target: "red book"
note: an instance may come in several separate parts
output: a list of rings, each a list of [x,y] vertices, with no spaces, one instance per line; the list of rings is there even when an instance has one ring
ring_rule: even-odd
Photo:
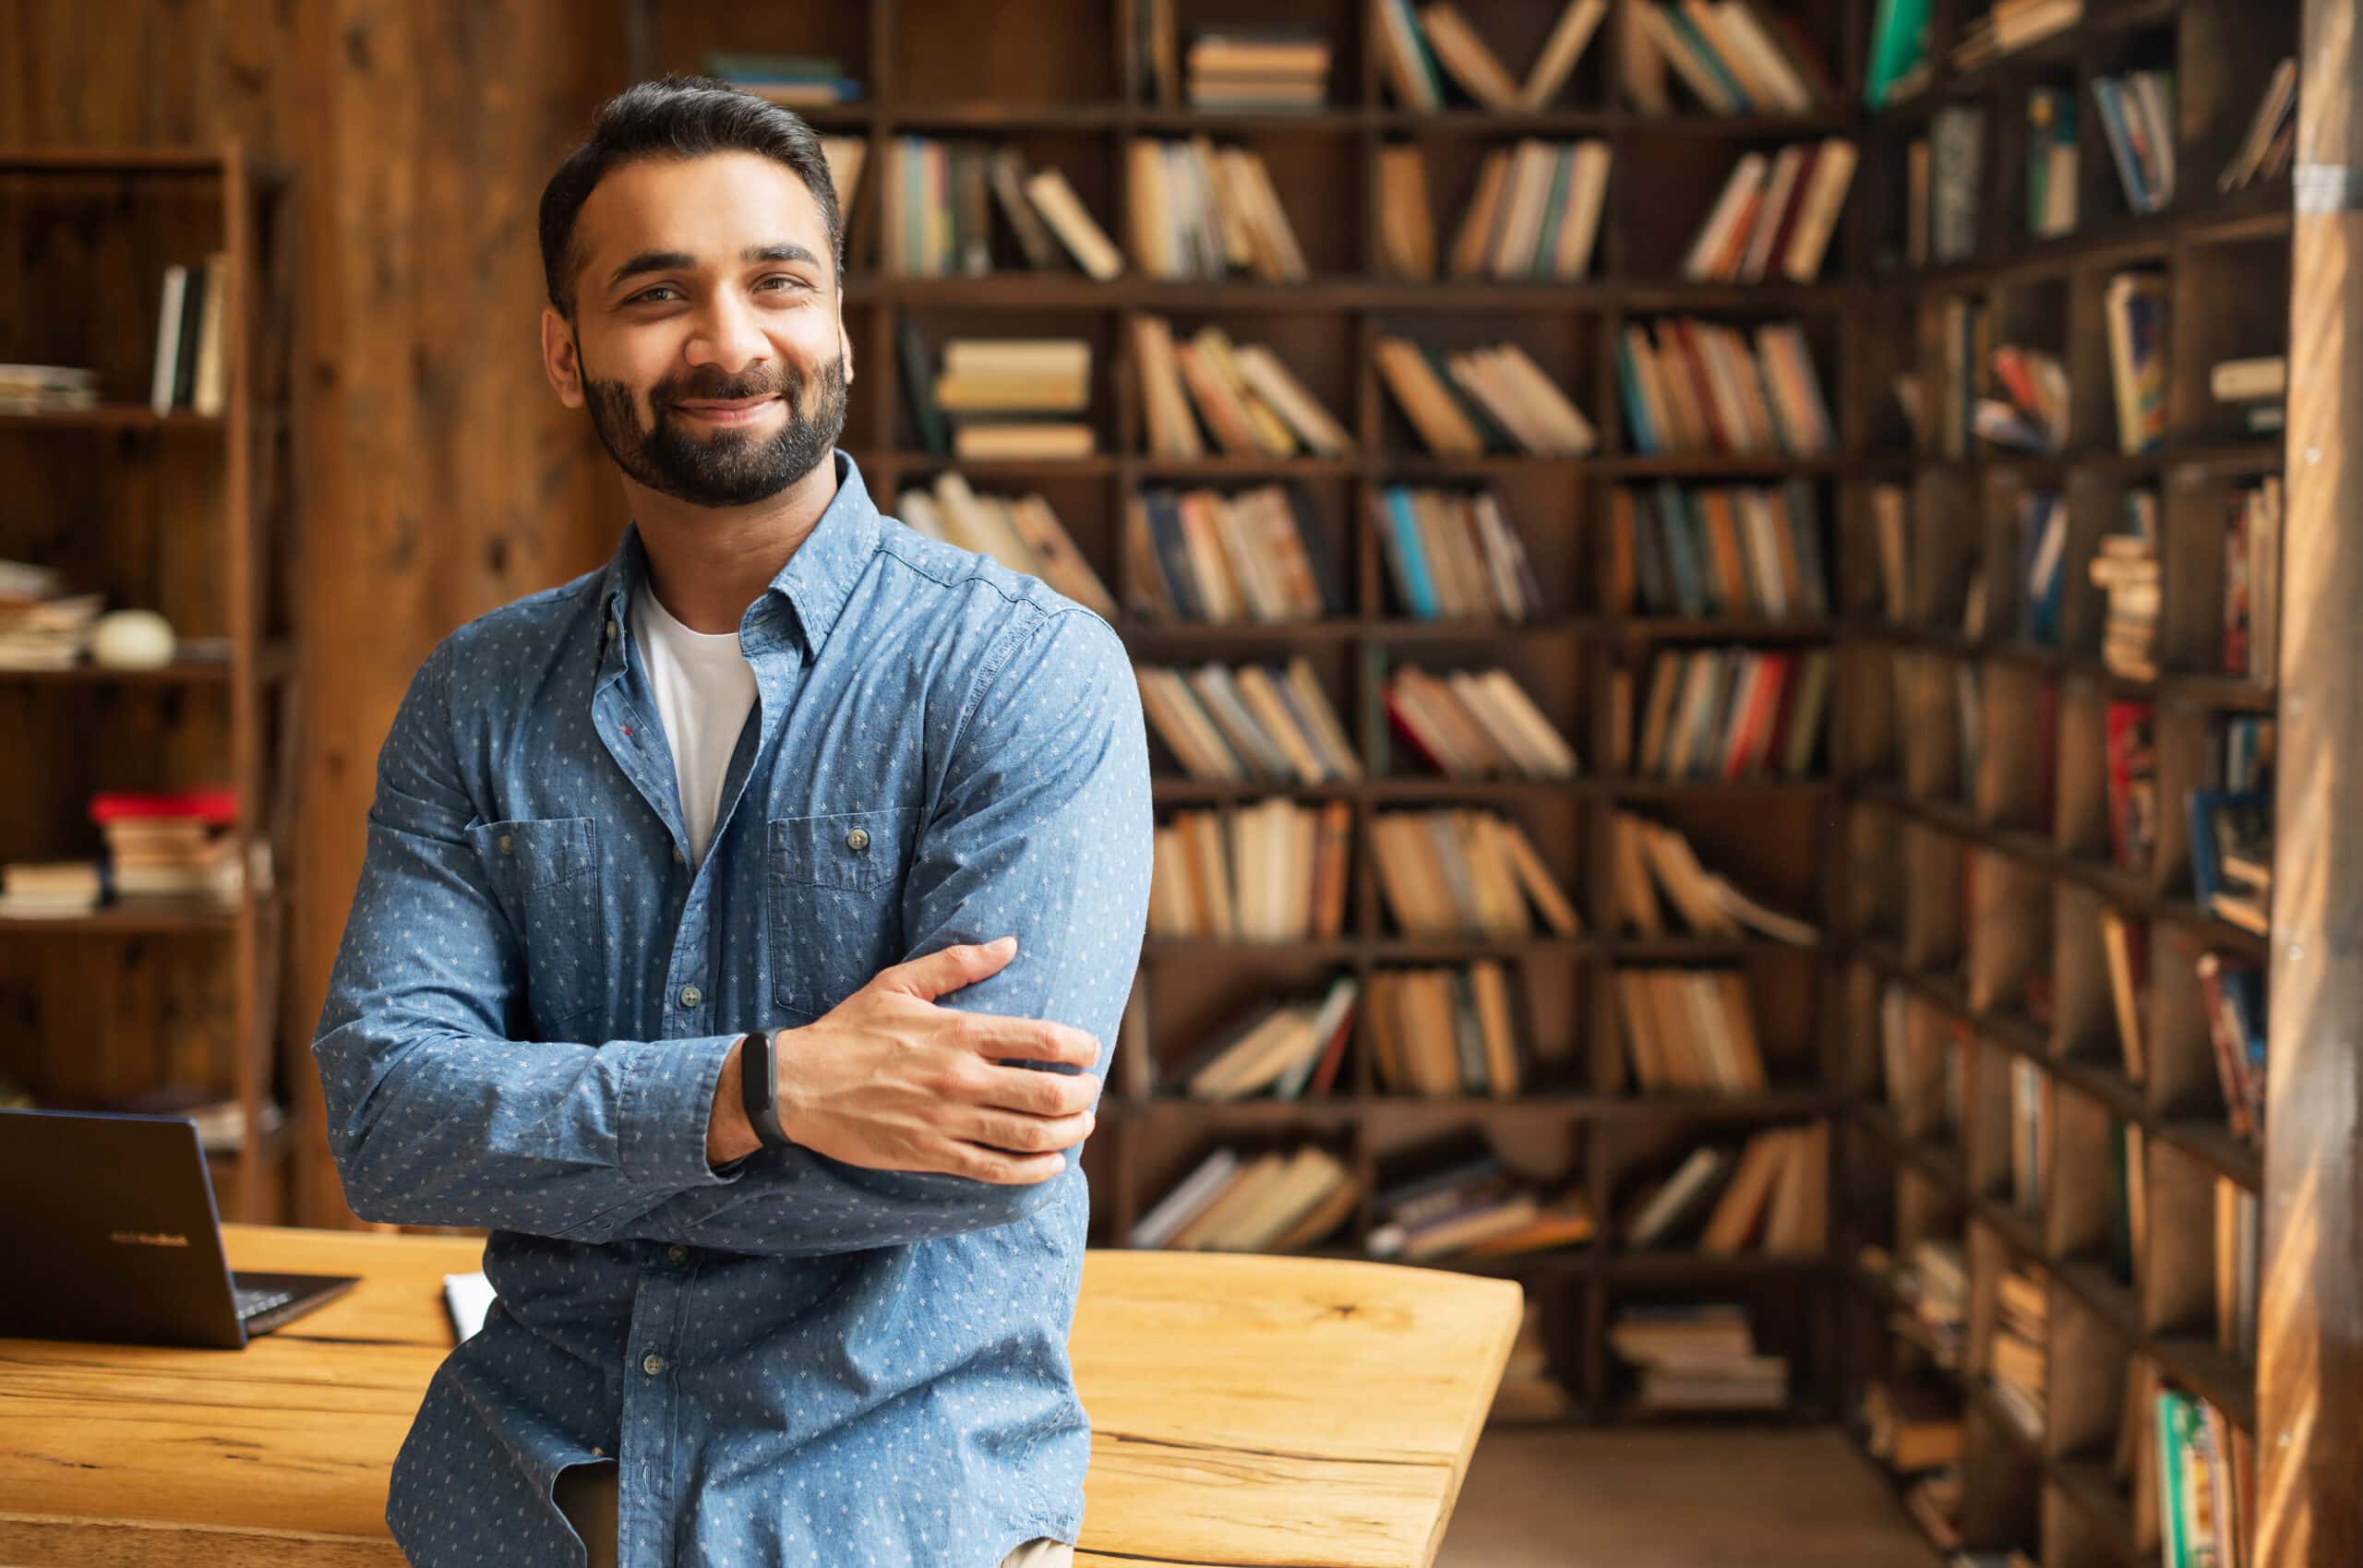
[[[1398,704],[1397,693],[1391,684],[1384,692],[1384,701],[1392,730],[1402,737],[1419,756],[1439,773],[1453,777],[1453,771],[1419,733]]]
[[[1333,1034],[1305,1090],[1305,1098],[1326,1097],[1337,1076],[1356,1021],[1357,1009],[1349,1008]]]
[[[93,796],[90,809],[90,820],[100,824],[126,819],[161,819],[192,818],[214,825],[233,825],[239,816],[235,791],[225,788],[168,794],[107,793]]]

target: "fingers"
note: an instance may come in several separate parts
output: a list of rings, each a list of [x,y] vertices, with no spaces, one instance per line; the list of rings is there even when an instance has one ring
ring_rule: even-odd
[[[1100,1088],[1100,1080],[1089,1074],[1050,1073],[1021,1067],[991,1066],[985,1068],[976,1091],[968,1098],[978,1107],[1043,1118],[1057,1118],[1074,1115],[1093,1108]]]
[[[969,1115],[960,1135],[965,1142],[1002,1152],[1021,1155],[1060,1152],[1082,1143],[1094,1127],[1095,1116],[1087,1110],[1062,1117],[1030,1117],[980,1109]]]
[[[1060,1175],[1066,1167],[1064,1155],[1055,1152],[1017,1155],[966,1143],[950,1144],[944,1173],[998,1185],[1034,1185]]]
[[[879,972],[874,984],[900,993],[928,1000],[982,980],[1004,967],[1016,952],[1016,938],[1005,935],[988,944],[956,944]]]
[[[979,1055],[999,1059],[1019,1059],[1067,1066],[1087,1071],[1097,1065],[1099,1048],[1098,1040],[1086,1031],[1052,1022],[987,1014],[962,1015],[958,1043]]]

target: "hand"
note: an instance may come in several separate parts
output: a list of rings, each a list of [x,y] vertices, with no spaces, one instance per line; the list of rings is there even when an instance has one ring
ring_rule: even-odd
[[[932,999],[988,977],[1005,966],[1016,950],[1014,936],[990,944],[956,946],[887,969],[817,1022],[776,1035],[780,1120],[794,1142],[845,1163],[874,1169],[946,1174],[1002,1184],[1034,1184],[1058,1175],[1065,1167],[1062,1151],[1080,1143],[1092,1129],[1099,1081],[1088,1071],[1098,1061],[1098,1043],[1086,1032],[1055,1023],[966,1012],[935,1006]],[[1081,1072],[1053,1072],[1002,1063],[1004,1058],[1071,1065]]]

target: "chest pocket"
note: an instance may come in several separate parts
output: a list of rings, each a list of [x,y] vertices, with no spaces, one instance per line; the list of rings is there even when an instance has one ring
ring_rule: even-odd
[[[777,1006],[805,1021],[823,1014],[902,956],[900,902],[918,823],[919,808],[910,807],[771,820],[766,824],[765,879],[773,999]]]
[[[584,1021],[606,1001],[606,947],[595,818],[505,820],[467,829],[493,889],[521,937],[525,953],[529,1008],[534,1024],[544,1039],[569,1039],[570,1027]]]

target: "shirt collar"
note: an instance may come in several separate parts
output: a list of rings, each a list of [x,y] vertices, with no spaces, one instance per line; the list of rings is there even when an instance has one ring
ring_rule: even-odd
[[[786,611],[792,611],[809,653],[816,656],[874,554],[881,536],[880,517],[857,464],[845,450],[833,449],[838,487],[829,505],[742,620],[742,639],[750,656],[777,647],[788,634]],[[603,576],[600,597],[606,619],[602,640],[603,664],[611,658],[619,670],[632,596],[648,579],[645,548],[635,521],[629,524]]]

